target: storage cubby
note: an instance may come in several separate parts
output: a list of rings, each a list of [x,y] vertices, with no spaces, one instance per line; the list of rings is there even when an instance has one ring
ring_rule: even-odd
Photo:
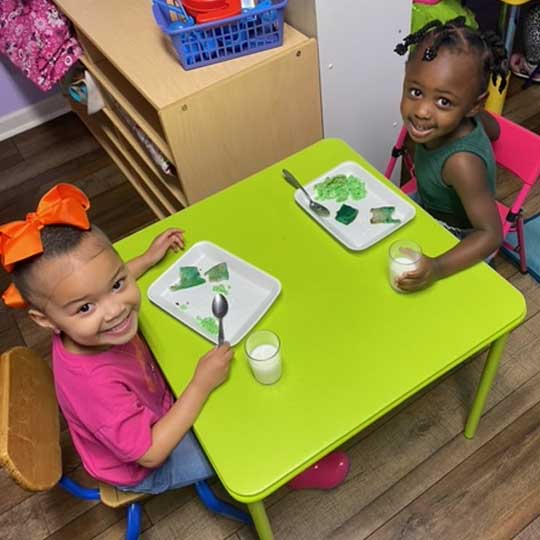
[[[285,25],[283,47],[190,71],[184,71],[176,59],[170,42],[153,21],[151,3],[146,0],[95,0],[90,3],[77,0],[55,0],[58,6],[72,22],[84,50],[81,61],[104,93],[107,104],[98,114],[88,115],[83,107],[73,102],[72,107],[158,217],[163,217],[206,197],[311,144],[322,137],[317,49],[316,41]],[[118,107],[137,125],[174,167],[174,176],[164,173],[125,120]]]

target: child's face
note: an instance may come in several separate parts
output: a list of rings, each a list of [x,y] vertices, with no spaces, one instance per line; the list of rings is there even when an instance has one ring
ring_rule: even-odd
[[[97,236],[91,235],[84,239],[80,246],[75,252],[47,261],[40,265],[36,286],[41,283],[42,291],[48,298],[42,312],[32,309],[30,313],[37,322],[54,330],[63,332],[66,347],[74,352],[91,352],[126,343],[135,336],[138,326],[138,313],[140,305],[140,294],[134,278],[129,274],[125,265],[113,249]],[[47,275],[47,284],[43,277]]]
[[[401,105],[401,112],[404,123],[412,140],[417,143],[422,143],[431,148],[437,147],[452,139],[462,124],[463,120],[476,114],[481,106],[481,97],[478,91],[479,85],[476,74],[478,70],[478,60],[474,55],[457,53],[442,49],[432,61],[422,61],[423,50],[418,51],[409,61],[406,66]]]

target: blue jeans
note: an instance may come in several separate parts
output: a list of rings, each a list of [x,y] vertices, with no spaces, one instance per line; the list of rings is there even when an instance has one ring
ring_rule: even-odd
[[[166,491],[183,487],[211,477],[215,474],[192,431],[189,430],[164,463],[138,484],[134,486],[117,486],[118,490],[152,494],[158,494]]]

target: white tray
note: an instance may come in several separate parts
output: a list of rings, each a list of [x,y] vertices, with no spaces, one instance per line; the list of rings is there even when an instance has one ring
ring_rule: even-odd
[[[414,206],[395,193],[358,164],[354,162],[344,162],[304,186],[304,187],[316,202],[314,186],[328,177],[340,174],[353,175],[365,183],[367,194],[364,199],[356,201],[351,199],[339,203],[334,200],[324,200],[318,201],[330,210],[330,216],[325,218],[317,216],[309,209],[309,202],[303,192],[299,188],[295,193],[295,201],[315,220],[339,241],[351,250],[364,250],[397,230],[413,218],[416,212]],[[402,221],[396,224],[370,224],[371,213],[369,209],[383,206],[395,206],[394,217]],[[343,203],[359,210],[358,216],[351,224],[345,225],[335,220],[336,213]]]
[[[229,292],[226,296],[229,304],[229,312],[223,320],[225,339],[232,345],[238,343],[266,312],[280,293],[282,285],[277,279],[210,242],[204,241],[194,245],[164,273],[152,283],[148,290],[148,296],[151,301],[168,313],[212,342],[217,344],[217,335],[213,335],[199,325],[197,318],[212,317],[211,303],[216,293],[211,289],[221,284],[225,285]],[[229,280],[216,283],[207,282],[201,285],[176,291],[171,291],[170,286],[179,282],[179,268],[183,266],[196,266],[202,276],[210,268],[221,262],[226,262],[229,270]],[[183,311],[180,306],[188,306]]]

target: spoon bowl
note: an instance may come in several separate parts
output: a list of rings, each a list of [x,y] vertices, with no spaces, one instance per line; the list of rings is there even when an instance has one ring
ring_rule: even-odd
[[[294,175],[284,168],[282,171],[283,178],[294,187],[301,189],[308,199],[310,209],[316,214],[321,217],[328,217],[330,213],[329,209],[323,205],[314,201],[309,194],[305,189],[302,184],[298,181]]]
[[[219,293],[214,296],[212,303],[212,312],[214,316],[219,320],[218,346],[222,345],[224,341],[223,322],[223,318],[227,315],[229,307],[228,302],[226,298],[223,294]]]

